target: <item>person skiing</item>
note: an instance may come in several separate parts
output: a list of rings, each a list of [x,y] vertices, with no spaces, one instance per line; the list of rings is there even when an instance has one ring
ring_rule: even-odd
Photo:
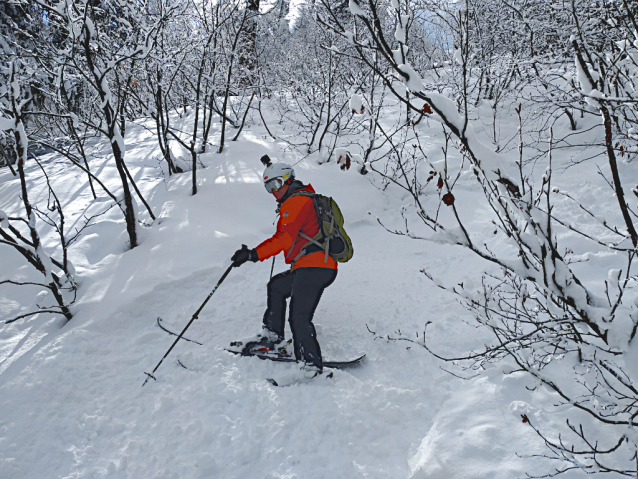
[[[278,203],[279,218],[275,235],[250,250],[244,245],[230,258],[236,268],[249,261],[255,262],[267,260],[283,251],[286,263],[291,265],[291,270],[273,276],[267,286],[267,307],[263,319],[262,331],[252,339],[232,342],[231,346],[243,346],[243,352],[268,351],[285,355],[286,342],[284,336],[286,299],[290,298],[289,315],[288,319],[292,333],[296,360],[305,363],[302,367],[316,375],[321,373],[323,369],[321,350],[317,340],[315,327],[312,322],[314,313],[324,290],[333,283],[337,275],[337,262],[318,245],[311,244],[302,251],[307,242],[304,237],[314,238],[319,232],[320,226],[312,197],[298,193],[315,191],[310,184],[306,185],[296,179],[294,169],[286,163],[273,163],[266,154],[260,159],[266,167],[262,178],[267,192],[272,194]]]

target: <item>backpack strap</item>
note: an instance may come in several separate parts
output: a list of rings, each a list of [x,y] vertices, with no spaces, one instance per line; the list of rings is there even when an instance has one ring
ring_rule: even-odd
[[[306,249],[311,243],[326,251],[325,252],[324,263],[326,263],[329,255],[330,249],[330,241],[335,235],[333,234],[334,230],[334,215],[327,211],[323,212],[330,217],[330,228],[327,236],[323,230],[323,222],[317,213],[320,230],[321,234],[322,232],[323,240],[321,243],[310,237],[300,232],[298,236],[305,238],[307,242],[297,256],[293,261],[293,263],[300,257],[306,254]]]
[[[299,235],[300,236],[308,240],[308,242],[310,242],[323,249],[323,247],[322,243],[320,243],[313,238],[311,238],[303,233],[300,232]],[[306,244],[305,246],[307,246]]]
[[[295,240],[291,248],[290,253],[294,247],[294,245],[299,237],[304,237],[308,242],[303,246],[301,250],[296,257],[291,261],[292,266],[299,258],[307,254],[306,249],[308,245],[312,243],[317,246],[323,250],[324,249],[322,243],[318,242],[313,238],[311,238],[303,233],[300,232]],[[326,241],[328,242],[326,246],[326,251],[329,251],[329,237]],[[327,255],[324,261],[327,262]]]
[[[296,191],[291,194],[286,200],[287,200],[295,196],[303,196],[310,197],[313,201],[313,208],[314,206],[314,199],[315,193],[310,191]],[[288,259],[293,250],[296,243],[300,236],[307,238],[305,239],[313,240],[304,234],[300,231],[294,241],[287,256],[286,255],[286,260]],[[305,244],[300,252],[291,262],[291,266],[294,267],[294,263],[302,256],[305,255]],[[321,247],[320,243],[316,243],[317,245]],[[315,213],[317,213],[316,208],[315,209]]]
[[[330,213],[326,212],[330,217],[331,218],[329,234],[328,234],[326,242],[325,256],[324,263],[327,263],[327,261],[330,249],[330,240],[334,235],[333,236],[334,224],[334,217],[335,216]]]
[[[330,241],[334,235],[333,236],[334,226],[334,216],[329,212],[325,212],[331,218],[329,234],[325,235],[323,228],[323,222],[321,218],[314,199],[317,194],[309,191],[296,191],[286,199],[292,198],[294,196],[306,196],[312,198],[315,211],[319,225],[319,230],[322,234],[323,240],[321,243],[313,238],[311,238],[300,231],[295,239],[288,255],[286,258],[287,260],[292,251],[299,237],[306,238],[307,242],[295,258],[291,262],[291,264],[294,268],[294,263],[301,257],[307,254],[306,249],[310,244],[314,244],[323,250],[325,244],[325,254],[324,263],[327,263],[330,249]]]

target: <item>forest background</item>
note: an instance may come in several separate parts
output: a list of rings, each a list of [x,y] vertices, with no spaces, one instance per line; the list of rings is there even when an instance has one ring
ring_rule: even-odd
[[[209,187],[207,173],[235,142],[277,143],[276,154],[310,168],[334,165],[331,175],[359,175],[378,193],[401,199],[367,214],[384,234],[415,240],[426,250],[436,245],[452,246],[470,256],[475,281],[456,281],[455,271],[437,276],[425,265],[420,273],[451,302],[456,297],[479,341],[446,355],[438,339],[429,340],[428,324],[406,331],[381,322],[364,333],[378,340],[424,350],[443,368],[467,380],[483,374],[522,378],[529,390],[544,391],[553,419],[521,409],[517,417],[545,446],[526,467],[537,475],[608,473],[638,478],[638,348],[634,339],[638,329],[637,249],[638,147],[638,2],[631,0],[440,0],[395,0],[287,2],[80,0],[0,1],[0,7],[0,166],[4,190],[0,213],[1,278],[4,358],[7,368],[23,343],[17,325],[57,318],[49,327],[62,331],[88,311],[81,305],[94,277],[75,268],[73,256],[87,235],[109,222],[123,233],[106,241],[130,256],[161,225],[167,206],[147,197],[139,154],[131,154],[133,140],[144,130],[154,142],[146,146],[165,184],[179,183],[194,199]],[[62,186],[52,178],[61,173],[82,181],[82,189]],[[200,455],[198,467],[208,471],[218,459]],[[409,474],[436,477],[414,461]],[[108,180],[101,173],[107,164],[116,168]],[[89,202],[76,207],[81,192]]]

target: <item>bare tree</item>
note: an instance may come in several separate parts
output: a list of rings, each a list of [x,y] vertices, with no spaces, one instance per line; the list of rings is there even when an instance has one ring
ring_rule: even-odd
[[[551,457],[561,462],[553,475],[577,468],[590,473],[611,472],[632,477],[636,473],[634,461],[638,444],[632,430],[638,423],[638,381],[629,355],[638,327],[638,315],[626,296],[636,277],[631,273],[638,253],[634,221],[638,214],[626,201],[615,156],[620,147],[619,134],[632,139],[635,107],[635,47],[622,39],[632,36],[630,29],[607,40],[598,32],[587,35],[575,0],[558,14],[556,22],[565,20],[583,30],[555,53],[557,61],[564,60],[563,52],[570,47],[576,59],[574,90],[588,103],[587,114],[599,113],[604,131],[603,149],[609,161],[610,191],[618,205],[620,225],[607,218],[600,223],[589,205],[577,204],[591,220],[577,225],[563,219],[554,199],[573,196],[554,187],[552,153],[556,141],[551,134],[543,157],[547,167],[541,178],[534,178],[523,163],[524,135],[518,150],[496,153],[478,140],[470,121],[477,98],[495,96],[494,79],[486,86],[487,68],[497,68],[493,62],[476,69],[475,57],[487,51],[478,35],[484,30],[477,22],[477,4],[467,0],[462,7],[446,11],[435,5],[432,11],[454,36],[453,64],[445,69],[457,76],[445,85],[444,70],[434,72],[439,91],[427,88],[432,78],[427,66],[421,68],[426,82],[410,61],[408,28],[415,6],[397,1],[349,2],[355,21],[355,29],[346,29],[326,1],[318,22],[350,41],[349,54],[355,55],[384,82],[386,88],[417,116],[426,103],[444,129],[446,141],[441,167],[429,162],[420,146],[418,128],[411,137],[385,134],[393,154],[377,168],[371,160],[373,172],[407,190],[413,198],[415,216],[402,209],[406,227],[390,232],[462,246],[496,267],[499,273],[483,273],[482,286],[477,292],[461,285],[449,286],[423,271],[435,284],[457,295],[473,314],[478,324],[493,333],[494,343],[455,359],[441,356],[426,342],[403,337],[393,339],[417,342],[443,360],[459,362],[470,368],[481,369],[489,362],[505,360],[550,389],[573,411],[582,411],[594,421],[593,429],[567,422],[571,438],[550,439],[529,417],[522,417],[546,440]],[[492,213],[495,234],[501,233],[515,255],[493,250],[474,234],[462,218],[463,205],[457,202],[452,191],[465,165],[469,166],[482,192],[486,208]],[[573,253],[560,242],[558,233],[568,231],[580,236],[592,251],[605,250],[624,257],[624,266],[599,279],[598,291],[587,286],[583,278],[596,273],[572,261]],[[523,39],[534,47],[510,50],[510,61],[526,62],[536,49],[532,28]],[[528,80],[551,92],[537,56],[528,65],[540,72]],[[612,5],[628,25],[635,24],[632,10],[627,2]],[[434,233],[428,238],[413,234],[410,225],[415,217]],[[498,88],[519,88],[507,80],[513,70],[506,63]],[[520,19],[511,3],[497,2],[491,4],[509,10],[511,17]],[[543,112],[562,112],[566,95]],[[604,8],[592,7],[589,18],[604,20]],[[614,437],[609,444],[601,444],[600,428],[607,428],[605,438]],[[385,14],[389,6],[394,12],[394,25],[388,23]],[[448,157],[449,147],[459,150],[460,160]],[[428,201],[427,196],[438,190],[438,201]],[[415,142],[412,148],[404,147],[407,139]],[[440,218],[441,205],[450,211]],[[453,93],[454,101],[441,92]],[[562,33],[560,23],[553,28]],[[602,147],[594,141],[591,148]]]
[[[48,289],[52,293],[56,304],[45,307],[31,313],[23,314],[8,321],[14,321],[21,318],[43,312],[62,314],[68,321],[73,317],[65,300],[62,291],[64,283],[59,276],[54,273],[52,258],[45,252],[37,227],[36,212],[29,199],[26,176],[24,166],[27,159],[28,143],[24,122],[23,110],[32,99],[29,94],[23,94],[19,85],[19,76],[17,64],[13,61],[10,65],[11,71],[8,93],[11,110],[11,115],[3,120],[2,129],[11,131],[14,135],[18,170],[21,188],[21,197],[26,217],[11,218],[2,211],[0,221],[2,225],[0,229],[0,243],[13,247],[18,252],[36,269],[45,276],[45,283],[28,283]],[[64,264],[57,263],[67,275],[67,279],[75,291],[75,286],[65,254]],[[17,222],[26,226],[29,237],[25,237],[17,228],[11,225],[8,221]],[[0,284],[25,285],[27,283],[10,280],[3,280]],[[56,207],[61,209],[58,201]]]
[[[125,217],[131,248],[138,246],[136,206],[130,189],[131,185],[153,218],[153,213],[138,189],[125,163],[125,149],[123,137],[126,105],[134,84],[131,75],[131,65],[148,55],[154,46],[157,33],[172,10],[166,11],[164,16],[153,18],[146,16],[142,6],[132,3],[125,8],[109,4],[97,9],[94,5],[78,2],[66,4],[64,8],[56,9],[44,2],[37,2],[42,9],[48,12],[49,23],[58,33],[66,49],[59,49],[60,45],[50,45],[43,41],[38,46],[38,56],[35,60],[42,63],[42,59],[48,59],[42,66],[58,77],[56,84],[61,88],[66,88],[67,83],[83,90],[86,107],[77,112],[65,112],[67,120],[71,118],[70,128],[77,134],[73,121],[81,123],[108,139],[122,184],[123,200],[120,205]],[[102,21],[103,8],[115,9],[112,13],[118,15],[120,39],[115,38],[112,34],[113,23]],[[61,109],[70,108],[66,99],[56,105]],[[81,140],[75,144],[81,148]]]

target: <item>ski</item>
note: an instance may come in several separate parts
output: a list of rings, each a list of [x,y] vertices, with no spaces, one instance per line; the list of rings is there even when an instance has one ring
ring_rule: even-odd
[[[157,319],[157,323],[160,328],[164,331],[171,335],[175,336],[179,336],[175,333],[166,328],[161,324],[162,319],[163,318],[159,317]],[[203,343],[198,342],[194,340],[189,339],[185,337],[180,338],[186,341],[192,342],[199,345],[203,345]]]
[[[260,359],[281,362],[297,362],[296,358],[290,357],[275,356],[259,353],[250,353],[225,349],[227,351],[237,355],[251,357],[256,357]],[[358,366],[367,354],[364,354],[354,359],[343,361],[323,361],[323,366],[327,368],[340,369]]]

